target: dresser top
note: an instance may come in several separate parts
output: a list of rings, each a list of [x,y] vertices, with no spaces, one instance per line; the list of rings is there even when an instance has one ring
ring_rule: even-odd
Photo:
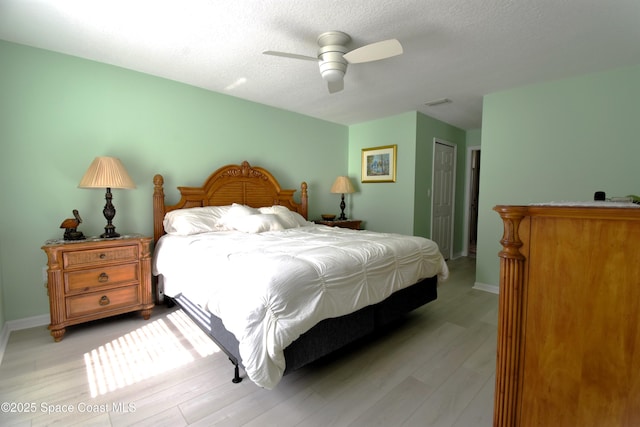
[[[604,201],[558,201],[560,202],[555,202],[533,203],[527,206],[556,206],[579,207],[588,207],[611,208],[640,208],[640,204],[630,202]]]
[[[88,237],[84,239],[78,240],[65,240],[62,238],[56,239],[52,239],[45,241],[44,246],[49,246],[65,244],[73,245],[74,244],[90,242],[104,242],[119,241],[129,239],[138,239],[146,237],[140,234],[129,234],[127,235],[121,235],[120,237],[112,238],[102,238],[98,236],[94,236]]]

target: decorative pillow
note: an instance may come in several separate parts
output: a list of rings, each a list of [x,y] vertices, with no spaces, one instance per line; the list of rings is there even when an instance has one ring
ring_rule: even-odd
[[[225,230],[219,224],[219,219],[228,212],[232,206],[209,206],[205,207],[199,207],[175,210],[167,213],[164,218],[163,225],[166,233],[177,235],[186,235]]]
[[[258,214],[237,216],[229,218],[225,220],[225,225],[230,228],[239,231],[247,233],[259,233],[267,231],[271,231],[284,230],[285,228],[280,221],[278,216],[274,214],[264,214],[260,213]]]
[[[296,212],[294,212],[283,206],[278,205],[274,205],[270,207],[259,208],[260,212],[263,213],[276,214],[285,228],[295,228],[311,224],[305,220],[303,216]]]

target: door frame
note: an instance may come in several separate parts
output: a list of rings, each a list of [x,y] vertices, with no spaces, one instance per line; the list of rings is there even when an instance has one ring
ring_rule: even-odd
[[[430,220],[430,236],[433,237],[434,217],[434,208],[433,204],[434,198],[435,164],[435,156],[436,144],[442,144],[453,148],[453,153],[452,190],[452,208],[451,213],[452,217],[450,231],[450,237],[451,241],[449,254],[442,254],[448,259],[453,259],[453,251],[455,232],[454,234],[455,226],[455,207],[456,185],[457,163],[457,145],[455,144],[439,138],[433,138],[432,150],[431,179],[431,194],[430,203],[431,207]]]
[[[469,214],[471,206],[471,193],[472,163],[471,165],[472,153],[475,151],[481,151],[481,145],[467,147],[467,151],[465,171],[465,208],[464,215],[463,246],[462,256],[469,256],[469,238],[470,216]]]

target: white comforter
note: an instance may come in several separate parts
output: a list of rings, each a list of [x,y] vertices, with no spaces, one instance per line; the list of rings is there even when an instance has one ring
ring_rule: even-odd
[[[236,232],[216,232],[187,236],[166,235],[159,241],[154,254],[154,274],[163,276],[165,295],[172,296],[182,294],[222,319],[225,326],[238,339],[242,363],[249,378],[261,387],[271,389],[279,382],[285,369],[283,350],[293,341],[323,319],[341,316],[381,301],[394,292],[415,283],[421,279],[437,275],[441,281],[448,277],[447,266],[435,243],[425,238],[312,225],[305,227],[255,234]]]

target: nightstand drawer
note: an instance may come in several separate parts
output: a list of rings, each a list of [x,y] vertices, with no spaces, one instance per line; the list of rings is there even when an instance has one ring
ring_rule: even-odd
[[[65,251],[63,254],[63,269],[96,265],[107,263],[133,261],[137,261],[138,257],[138,245],[130,245],[110,248],[105,248],[93,250],[71,251]]]
[[[108,290],[104,292],[96,292],[89,294],[84,294],[67,298],[67,315],[69,318],[93,314],[104,311],[119,309],[140,304],[138,294],[139,286],[129,286],[121,288]]]
[[[112,266],[106,266],[101,268],[86,270],[81,270],[66,272],[64,274],[65,291],[71,293],[81,291],[88,291],[92,288],[107,286],[112,286],[116,284],[138,282],[139,268],[137,263]]]

